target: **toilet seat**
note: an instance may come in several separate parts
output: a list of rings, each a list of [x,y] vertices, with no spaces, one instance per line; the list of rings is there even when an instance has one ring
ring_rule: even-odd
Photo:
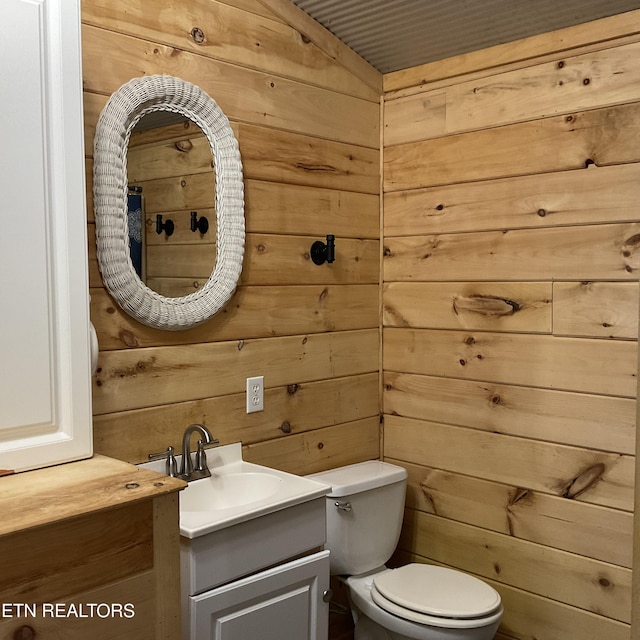
[[[387,630],[418,640],[434,639],[441,640],[458,640],[462,639],[487,640],[493,638],[502,617],[503,609],[501,605],[491,614],[482,618],[461,619],[447,618],[423,614],[413,613],[415,620],[409,619],[409,610],[398,606],[397,613],[392,613],[375,602],[372,596],[374,578],[392,570],[384,567],[371,573],[358,576],[350,576],[346,580],[352,605],[363,614]],[[395,606],[390,602],[389,608]]]
[[[449,568],[414,563],[395,569],[381,572],[373,576],[371,595],[374,602],[387,611],[403,618],[424,624],[433,624],[435,619],[445,619],[448,625],[453,620],[475,620],[489,616],[499,608],[501,603],[499,594],[490,586],[477,578]]]

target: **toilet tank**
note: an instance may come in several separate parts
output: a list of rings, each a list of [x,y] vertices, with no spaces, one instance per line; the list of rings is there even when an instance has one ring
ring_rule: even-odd
[[[367,461],[307,476],[331,486],[332,490],[326,497],[327,523],[327,547],[330,551],[331,573],[335,575],[358,575],[383,566],[395,550],[399,537],[403,518],[407,473],[404,468],[380,461]]]

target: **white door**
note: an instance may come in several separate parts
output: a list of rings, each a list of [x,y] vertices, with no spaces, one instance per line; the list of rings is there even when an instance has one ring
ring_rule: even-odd
[[[322,596],[329,588],[329,551],[323,551],[313,555],[299,559],[190,598],[190,616],[191,640],[326,640],[328,632],[328,605]]]
[[[1,0],[0,5],[0,153],[0,319],[0,475],[91,456],[91,399],[86,226],[79,0]]]

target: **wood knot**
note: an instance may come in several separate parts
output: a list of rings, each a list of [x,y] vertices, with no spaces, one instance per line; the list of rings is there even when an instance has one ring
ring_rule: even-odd
[[[15,630],[12,636],[12,640],[33,640],[36,636],[36,632],[30,625],[25,625],[20,627]]]
[[[474,294],[467,296],[456,296],[453,301],[453,310],[456,315],[460,315],[463,313],[470,313],[488,317],[496,317],[511,316],[522,309],[522,305],[515,301],[497,296],[487,295]]]
[[[500,404],[501,400],[501,398],[498,394],[494,394],[491,398],[491,403],[495,405],[496,405]]]
[[[318,449],[321,450],[324,448],[324,444],[321,442],[319,442],[317,446]]]
[[[202,44],[205,40],[205,35],[203,31],[199,28],[198,27],[194,27],[191,31],[190,33],[192,38],[196,44]]]
[[[567,485],[562,495],[564,498],[574,499],[595,485],[600,480],[606,469],[604,463],[597,463],[584,470],[571,481]]]
[[[281,424],[280,429],[283,433],[287,434],[291,433],[291,426],[289,422],[285,421]]]
[[[393,255],[390,248],[385,246],[383,249],[383,256],[385,257],[389,257]]]
[[[140,485],[138,483],[132,482],[133,483],[129,483],[125,484],[125,488],[129,490],[139,488]]]
[[[298,391],[300,387],[297,383],[295,383],[287,386],[287,392],[289,395],[293,395]]]
[[[193,148],[193,143],[189,140],[183,140],[175,143],[175,147],[178,151],[182,153],[186,153],[190,152]]]
[[[600,577],[598,581],[598,584],[602,587],[606,589],[607,589],[613,586],[610,580],[605,577]]]
[[[472,336],[468,336],[464,341],[467,346],[471,346],[476,343],[476,341]]]
[[[142,346],[140,342],[135,335],[135,334],[128,330],[122,329],[119,333],[119,337],[122,342],[128,347],[137,347]]]

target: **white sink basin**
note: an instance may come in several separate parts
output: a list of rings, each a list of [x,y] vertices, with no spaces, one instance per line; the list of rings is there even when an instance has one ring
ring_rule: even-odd
[[[180,493],[180,532],[183,537],[196,538],[215,531],[324,496],[331,490],[327,485],[302,477],[243,461],[241,442],[206,450],[207,464],[211,472],[211,477],[193,481]],[[165,461],[153,461],[138,466],[165,473]],[[176,456],[179,464],[182,456]]]
[[[182,513],[190,511],[192,512],[207,511],[240,507],[264,500],[278,492],[282,487],[284,480],[272,474],[260,472],[241,472],[237,473],[214,474],[212,477],[191,482],[188,486],[180,495],[180,508]]]

